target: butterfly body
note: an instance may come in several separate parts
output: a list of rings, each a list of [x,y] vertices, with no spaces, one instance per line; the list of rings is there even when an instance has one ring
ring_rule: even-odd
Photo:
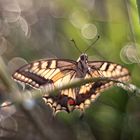
[[[77,77],[81,78],[87,76],[85,75],[89,72],[90,68],[88,65],[88,58],[86,54],[81,54],[77,61],[77,67],[76,71],[77,73]]]
[[[48,89],[49,88],[56,88],[77,80],[81,80],[82,79],[104,77],[113,78],[120,81],[125,82],[129,80],[130,76],[128,70],[120,65],[111,62],[103,61],[88,61],[88,56],[85,54],[81,54],[77,61],[70,60],[64,59],[53,59],[41,60],[33,62],[22,67],[17,70],[12,76],[14,80],[27,84],[37,89],[44,88]],[[73,111],[74,109],[78,109],[82,111],[86,108],[90,106],[91,102],[95,101],[98,96],[99,96],[101,92],[115,84],[111,81],[101,81],[97,82],[94,82],[83,85],[81,87],[73,88],[62,90],[57,93],[57,95],[43,95],[43,98],[46,104],[48,104],[53,110],[55,114],[60,111],[64,111],[69,112]]]

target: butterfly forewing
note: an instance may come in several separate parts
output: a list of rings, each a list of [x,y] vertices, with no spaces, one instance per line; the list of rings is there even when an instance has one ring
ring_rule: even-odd
[[[74,61],[68,61],[60,60],[58,61],[54,59],[52,60],[42,60],[34,62],[30,64],[28,64],[17,70],[12,76],[15,80],[28,84],[33,87],[38,88],[43,85],[45,85],[53,82],[53,83],[65,76],[66,73],[71,70],[72,71],[74,71]]]
[[[115,78],[113,79],[119,80],[124,82],[128,81],[130,77],[129,74],[128,70],[120,65],[114,63],[102,61],[90,61],[86,62],[83,56],[81,55],[77,62],[75,61],[62,59],[62,60],[58,59],[42,60],[31,63],[24,66],[19,69],[12,75],[14,79],[18,81],[29,85],[35,88],[39,88],[42,87],[47,89],[50,85],[53,87],[60,87],[64,85],[74,81],[78,79],[85,79],[93,77],[93,78],[102,77]],[[94,101],[95,101],[102,91],[103,91],[115,84],[111,80],[110,82],[106,81],[99,81],[97,82],[93,82],[85,84],[80,87],[67,89],[59,91],[56,95],[49,95],[47,94],[43,96],[44,101],[53,109],[54,113],[56,113],[60,111],[64,111],[69,112],[75,109],[79,109],[83,111],[85,108],[89,107],[90,103]]]
[[[89,61],[89,66],[91,69],[93,77],[97,77],[95,76],[99,77],[99,75],[103,77],[105,77],[117,79],[123,81],[128,81],[130,79],[130,75],[127,69],[118,64],[104,61]]]

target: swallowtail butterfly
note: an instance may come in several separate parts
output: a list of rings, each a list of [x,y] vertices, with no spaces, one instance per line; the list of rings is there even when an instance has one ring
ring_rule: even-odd
[[[27,84],[34,88],[38,89],[42,87],[46,87],[47,89],[48,85],[52,87],[60,87],[60,85],[67,84],[71,82],[76,79],[84,79],[94,77],[96,78],[101,77],[106,77],[115,79],[123,82],[127,82],[130,78],[130,76],[128,70],[120,65],[115,63],[104,61],[88,61],[88,56],[84,53],[82,54],[81,54],[77,61],[70,60],[64,59],[53,59],[41,60],[30,63],[25,65],[17,70],[16,71],[12,76],[14,80]],[[57,95],[44,95],[43,98],[46,104],[48,104],[53,110],[55,114],[59,112],[59,111],[63,111],[70,112],[76,109],[83,111],[88,107],[90,106],[91,102],[95,101],[95,100],[100,94],[103,91],[114,85],[113,81],[101,81],[97,82],[94,82],[83,85],[81,87],[62,90],[57,93]]]

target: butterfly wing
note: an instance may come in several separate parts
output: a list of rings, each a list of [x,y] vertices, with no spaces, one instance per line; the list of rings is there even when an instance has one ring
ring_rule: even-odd
[[[76,67],[76,63],[75,61],[67,60],[49,59],[51,60],[44,60],[36,61],[32,63],[25,65],[17,70],[12,76],[14,80],[15,80],[21,83],[27,84],[32,87],[37,89],[42,87],[48,89],[46,88],[51,88],[63,86],[65,84],[67,84],[72,81],[75,77],[76,73],[75,71]],[[68,111],[67,106],[67,102],[68,98],[75,98],[75,90],[73,89],[69,89],[67,90],[63,90],[59,92],[56,96],[51,96],[53,95],[48,96],[47,93],[43,98],[47,104],[48,104],[53,108],[55,112],[58,110],[63,110]]]
[[[22,82],[31,86],[35,88],[40,88],[40,87],[45,85],[54,83],[60,79],[67,76],[64,74],[68,74],[67,75],[72,72],[74,72],[75,63],[74,61],[60,60],[55,59],[52,59],[48,60],[42,60],[33,62],[29,64],[25,65],[17,70],[12,76],[14,80],[16,80],[20,82]]]
[[[96,73],[100,73],[101,75],[101,76],[105,77],[112,78],[122,81],[124,81],[125,82],[129,80],[130,76],[128,69],[118,64],[110,62],[104,61],[90,61],[88,62],[89,66],[90,67],[92,72],[90,73],[94,76],[98,75],[97,76],[97,77],[100,76]]]
[[[130,75],[127,69],[122,66],[118,64],[104,61],[89,61],[88,63],[90,68],[90,72],[85,76],[85,80],[87,78],[95,77],[93,78],[104,77],[111,78],[120,81],[125,82],[129,81],[130,77]],[[112,81],[99,81],[97,82],[89,83],[83,86],[81,86],[79,93],[77,96],[77,106],[76,104],[75,109],[78,109],[83,110],[89,106],[91,102],[95,101],[102,91],[103,91],[116,84]]]

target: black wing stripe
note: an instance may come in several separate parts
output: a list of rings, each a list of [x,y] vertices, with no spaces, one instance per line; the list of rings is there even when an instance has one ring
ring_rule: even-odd
[[[26,77],[27,77],[31,79],[40,85],[43,85],[49,82],[49,81],[45,79],[45,78],[40,76],[33,73],[25,72],[24,71],[20,73],[25,76]]]
[[[102,92],[110,87],[115,83],[112,82],[95,82],[92,86],[92,87],[89,92],[86,93],[88,94],[78,94],[76,100],[77,98],[76,103],[75,109],[81,109],[79,110],[83,111],[90,106],[91,102],[94,102],[98,97],[101,93]]]
[[[105,69],[105,71],[107,71],[110,65],[108,62]]]
[[[51,65],[51,61],[48,61],[47,63],[47,67],[48,69]]]
[[[97,94],[96,90],[100,88],[101,86],[106,84],[108,82],[104,82],[100,81],[101,82],[96,82],[92,84],[92,86],[88,92],[88,94],[82,93],[81,93],[77,95],[77,102],[78,106],[81,102],[83,102],[87,99],[91,97],[92,95],[96,95]]]
[[[114,68],[110,71],[113,72],[115,70],[118,65],[116,65],[118,64],[114,65]]]

